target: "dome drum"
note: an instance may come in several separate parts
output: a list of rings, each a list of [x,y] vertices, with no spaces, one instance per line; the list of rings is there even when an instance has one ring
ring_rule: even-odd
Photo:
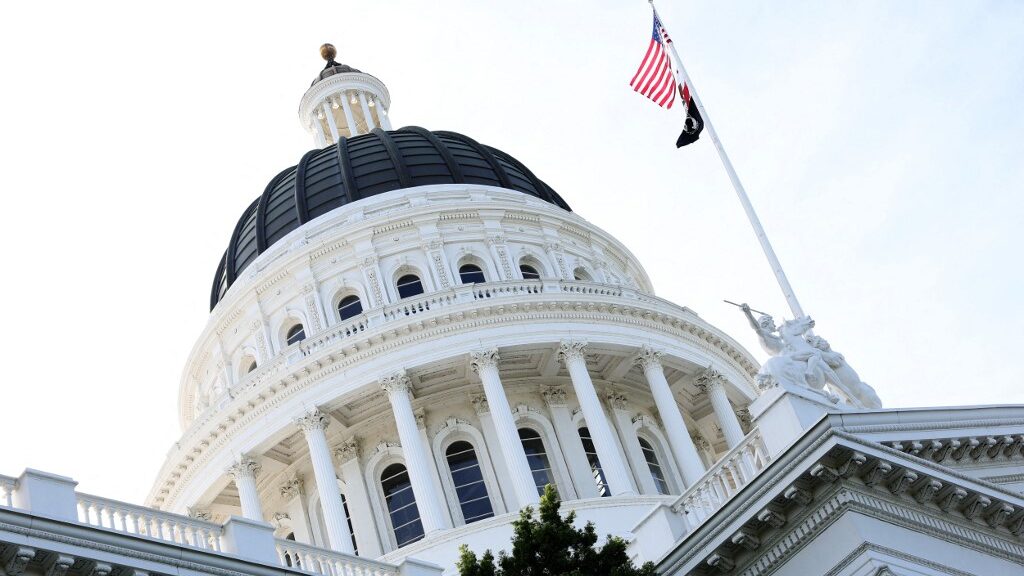
[[[244,211],[236,226],[227,250],[218,266],[211,292],[211,309],[215,307],[243,270],[272,245],[303,224],[348,203],[394,190],[442,184],[473,184],[499,187],[531,195],[566,210],[571,210],[561,197],[517,160],[505,153],[453,132],[433,132],[417,127],[408,127],[393,131],[374,130],[371,134],[340,139],[336,145],[306,153],[297,165],[281,172],[270,181],[263,194]]]

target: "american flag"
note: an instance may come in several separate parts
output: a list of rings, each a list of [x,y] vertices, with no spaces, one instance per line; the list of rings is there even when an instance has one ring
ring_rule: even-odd
[[[671,108],[675,98],[676,88],[676,83],[672,68],[672,64],[665,45],[672,42],[669,37],[656,13],[655,12],[651,40],[643,60],[630,83],[634,90],[666,109]]]

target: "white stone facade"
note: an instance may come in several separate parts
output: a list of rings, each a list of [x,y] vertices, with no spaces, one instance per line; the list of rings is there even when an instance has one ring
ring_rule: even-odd
[[[507,549],[521,507],[536,504],[543,485],[550,482],[579,521],[624,538],[635,561],[653,561],[663,574],[824,575],[836,576],[1007,574],[1024,573],[1024,408],[1014,406],[913,410],[855,409],[834,395],[761,374],[756,360],[736,342],[688,309],[657,297],[642,266],[623,244],[578,215],[522,192],[493,186],[446,184],[404,188],[352,201],[296,228],[261,253],[220,297],[181,374],[178,411],[183,435],[172,448],[143,507],[76,492],[74,480],[29,469],[17,478],[0,476],[0,572],[14,576],[139,576],[182,573],[436,576],[453,573],[458,547]],[[354,70],[324,77],[306,92],[298,115],[320,146],[389,126],[387,88],[374,77]]]

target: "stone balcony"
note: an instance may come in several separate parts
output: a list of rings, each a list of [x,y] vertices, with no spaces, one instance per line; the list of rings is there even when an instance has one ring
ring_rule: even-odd
[[[17,478],[0,475],[0,567],[6,575],[37,574],[83,576],[150,576],[188,573],[269,575],[296,574],[315,574],[321,576],[439,576],[443,571],[440,567],[408,558],[397,565],[274,538],[271,524],[233,517],[222,525],[75,491],[76,482],[69,478],[29,469]]]

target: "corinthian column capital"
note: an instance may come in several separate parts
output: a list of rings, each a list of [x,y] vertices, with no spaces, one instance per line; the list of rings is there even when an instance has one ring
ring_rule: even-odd
[[[587,343],[583,341],[561,341],[558,352],[559,356],[564,362],[568,362],[572,360],[580,360],[584,359],[586,350]]]
[[[335,447],[334,454],[338,461],[344,463],[351,459],[361,457],[361,450],[357,437],[351,437]]]
[[[404,368],[391,374],[380,378],[379,383],[381,389],[389,393],[394,393],[398,392],[407,393],[411,392],[411,381]]]
[[[726,379],[722,374],[711,366],[707,366],[694,380],[695,386],[702,392],[706,393],[712,389],[724,385]]]
[[[317,408],[313,408],[295,420],[295,425],[304,432],[309,432],[315,430],[326,430],[330,422],[330,418],[323,412]]]
[[[247,477],[255,479],[257,475],[261,472],[262,467],[259,462],[247,455],[241,455],[236,462],[227,469],[227,473],[233,478]]]
[[[490,367],[496,367],[500,358],[497,347],[484,350],[470,352],[470,365],[474,372],[479,373],[483,368]]]
[[[544,388],[541,392],[545,402],[550,407],[560,406],[563,407],[567,405],[567,394],[565,388],[561,386],[552,386]]]
[[[664,353],[649,346],[643,346],[634,358],[633,363],[644,371],[651,369],[660,369],[662,366],[661,359]]]

